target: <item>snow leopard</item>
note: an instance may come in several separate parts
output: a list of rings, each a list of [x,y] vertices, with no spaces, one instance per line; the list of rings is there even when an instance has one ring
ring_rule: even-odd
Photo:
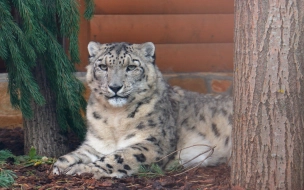
[[[58,158],[53,167],[53,174],[60,174],[75,175],[85,173],[92,173],[94,178],[109,177],[120,178],[136,174],[141,166],[147,166],[155,163],[164,168],[176,160],[185,167],[190,167],[194,165],[205,166],[212,166],[227,162],[231,154],[231,140],[233,105],[232,98],[227,95],[210,95],[187,91],[175,86],[171,87],[166,81],[155,63],[155,45],[150,42],[141,44],[117,43],[109,43],[103,44],[96,42],[88,43],[89,61],[87,68],[86,80],[91,92],[88,102],[86,113],[87,123],[87,130],[85,139],[78,149]],[[212,154],[207,154],[208,150],[214,150]]]

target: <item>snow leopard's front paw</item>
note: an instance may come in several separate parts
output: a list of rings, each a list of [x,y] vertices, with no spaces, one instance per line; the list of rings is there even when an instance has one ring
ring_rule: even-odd
[[[63,157],[58,158],[58,160],[54,163],[53,170],[53,174],[57,175],[64,174],[68,174],[72,175],[69,171],[71,170],[72,166],[76,164],[76,162],[75,161],[71,161],[66,158],[62,156]]]
[[[53,170],[53,174],[57,175],[61,174],[70,175],[79,175],[83,173],[89,173],[93,174],[93,178],[97,179],[108,176],[104,171],[99,168],[95,167],[93,163],[86,164],[80,163],[75,163],[70,165],[68,162],[60,160],[58,160],[54,165]]]

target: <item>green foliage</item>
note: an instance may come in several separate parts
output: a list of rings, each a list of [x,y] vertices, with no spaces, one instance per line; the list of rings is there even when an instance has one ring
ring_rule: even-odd
[[[0,0],[0,57],[5,61],[8,72],[10,100],[13,107],[18,108],[22,111],[24,118],[30,118],[34,115],[30,105],[32,101],[39,105],[43,105],[46,103],[44,98],[40,92],[40,89],[33,74],[34,69],[38,64],[42,64],[52,91],[56,97],[57,119],[62,130],[66,132],[70,128],[83,138],[85,126],[81,111],[85,112],[85,107],[86,103],[82,95],[84,90],[84,86],[74,75],[75,70],[74,63],[79,63],[78,36],[80,15],[78,1],[72,0],[35,0]],[[85,18],[92,18],[94,6],[93,0],[85,0],[87,7],[85,14]],[[66,48],[68,51],[66,55]]]
[[[12,185],[17,177],[15,173],[13,171],[9,170],[0,169],[0,187],[4,187],[7,188]]]
[[[154,163],[150,164],[152,165],[147,166],[145,165],[141,165],[140,167],[137,175],[140,177],[156,177],[163,176],[164,174],[164,173],[162,169],[158,164]]]
[[[88,20],[90,20],[92,18],[94,11],[94,0],[85,0],[86,9],[84,13],[84,17]]]
[[[6,164],[5,163],[9,160],[7,159],[12,159],[13,163],[16,164],[20,164],[24,165],[24,167],[41,165],[42,164],[53,164],[55,160],[54,158],[48,158],[44,156],[37,155],[36,149],[33,147],[31,147],[31,148],[28,155],[16,156],[11,153],[11,151],[7,150],[0,150],[0,165]]]
[[[31,160],[36,158],[37,155],[36,150],[33,146],[32,146],[29,152],[29,159],[31,159]]]
[[[4,187],[7,188],[12,184],[14,183],[16,176],[14,172],[10,170],[1,169],[2,168],[2,164],[3,166],[9,158],[13,159],[14,161],[16,160],[16,156],[11,153],[11,151],[7,150],[0,150],[0,166],[1,164],[0,172],[0,187]]]
[[[26,167],[33,166],[37,166],[43,164],[53,164],[55,160],[52,158],[48,158],[44,156],[43,157],[38,155],[37,154],[36,149],[33,147],[32,146],[29,152],[29,155],[20,157],[17,157],[17,160],[21,162]]]
[[[166,166],[165,171],[157,164],[157,162],[150,165],[141,165],[138,171],[138,174],[136,174],[140,177],[149,177],[151,178],[163,176],[167,174],[170,174],[182,171],[183,169],[183,167],[178,160],[173,160],[175,161],[168,163],[170,164]]]
[[[12,154],[11,151],[7,150],[0,150],[0,165],[3,165],[6,161],[8,158],[13,158],[15,161],[15,155]]]
[[[37,155],[36,150],[33,146],[31,148],[28,155],[20,156],[16,156],[11,153],[11,151],[7,150],[0,150],[0,165],[4,165],[8,160],[8,159],[12,159],[13,163],[16,164],[21,164],[25,167],[33,166],[37,166],[43,164],[53,164],[55,161],[55,159],[51,158],[44,157]],[[16,175],[13,171],[9,170],[1,169],[0,167],[0,187],[3,187],[7,188],[13,184],[14,183],[14,179],[18,177]]]
[[[179,160],[175,160],[171,161],[168,165],[167,163],[166,170],[166,171],[171,173],[172,172],[177,172],[182,170],[183,168],[183,166],[181,165]]]

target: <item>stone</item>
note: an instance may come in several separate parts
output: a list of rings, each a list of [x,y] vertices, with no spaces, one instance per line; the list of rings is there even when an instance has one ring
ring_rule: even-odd
[[[21,125],[22,123],[22,115],[20,110],[17,110],[12,107],[10,103],[10,96],[9,96],[7,88],[8,88],[8,83],[6,82],[0,82],[0,127],[7,126],[14,126]]]
[[[197,77],[192,77],[188,75],[189,76],[182,76],[172,77],[168,79],[168,83],[173,86],[179,86],[184,89],[196,92],[202,93],[206,93],[208,92],[205,80],[201,78]]]
[[[232,85],[232,81],[230,80],[212,80],[211,83],[211,87],[213,92],[218,93],[220,93],[228,91]]]

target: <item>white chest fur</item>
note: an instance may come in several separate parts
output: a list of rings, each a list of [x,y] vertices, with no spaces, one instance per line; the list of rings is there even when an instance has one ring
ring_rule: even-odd
[[[87,143],[91,146],[97,151],[103,154],[109,154],[113,152],[127,147],[137,143],[142,139],[141,135],[136,133],[136,127],[137,123],[127,117],[127,112],[118,109],[114,111],[99,110],[93,107],[89,108],[88,106],[87,115],[89,126],[86,141],[87,139]],[[93,112],[97,112],[101,118],[95,119]],[[128,138],[131,134],[132,138]]]

